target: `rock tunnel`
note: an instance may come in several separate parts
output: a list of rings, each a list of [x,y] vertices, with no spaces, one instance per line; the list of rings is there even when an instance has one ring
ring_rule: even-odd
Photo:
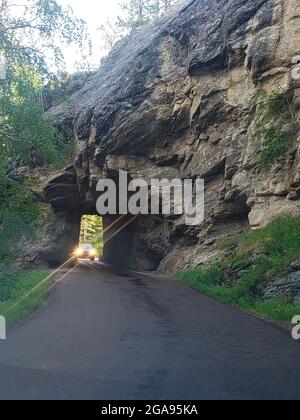
[[[110,264],[124,268],[131,268],[151,271],[156,269],[166,254],[167,250],[166,242],[163,237],[166,221],[158,216],[137,216],[113,214],[100,215],[103,219],[103,232],[104,248],[103,261]],[[44,196],[46,201],[51,204],[58,224],[61,228],[55,238],[55,249],[47,257],[48,262],[53,265],[59,265],[66,261],[77,246],[79,241],[81,219],[83,215],[97,215],[96,206],[97,194],[82,194],[79,189],[76,171],[72,166],[62,173],[49,180],[44,190]]]
[[[255,119],[254,97],[263,91],[268,95],[274,94],[274,87],[282,86],[298,116],[300,111],[299,95],[300,83],[290,77],[292,58],[297,52],[295,46],[299,37],[299,15],[293,1],[285,1],[286,13],[278,14],[278,2],[271,0],[255,0],[246,2],[238,0],[191,0],[157,23],[136,32],[117,43],[100,68],[70,100],[49,110],[48,115],[60,127],[67,127],[73,132],[76,145],[76,158],[71,166],[48,181],[44,191],[45,201],[51,204],[54,211],[53,243],[49,245],[44,259],[55,264],[66,260],[78,241],[81,215],[95,214],[96,186],[99,179],[114,177],[119,170],[127,171],[133,178],[140,177],[147,181],[152,178],[201,178],[205,180],[205,223],[192,229],[184,225],[180,220],[155,216],[139,217],[108,241],[104,250],[104,258],[108,262],[143,270],[175,271],[205,264],[222,256],[221,242],[224,238],[237,236],[249,228],[259,229],[281,214],[299,215],[300,178],[299,173],[299,141],[297,140],[288,159],[264,172],[260,166],[261,143],[253,141],[253,123]],[[105,228],[114,222],[119,215],[109,215],[105,219]]]

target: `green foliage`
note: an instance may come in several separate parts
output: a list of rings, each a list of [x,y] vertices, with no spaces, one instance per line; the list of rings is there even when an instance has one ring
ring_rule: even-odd
[[[284,299],[273,299],[275,300],[263,301],[257,301],[253,303],[250,307],[245,306],[244,309],[249,310],[254,313],[263,315],[268,318],[276,321],[290,323],[292,319],[295,315],[300,313],[300,303],[292,304],[294,303],[286,303]]]
[[[175,279],[188,285],[210,296],[213,296],[227,303],[231,303],[231,288],[221,285],[222,271],[218,265],[213,265],[198,271],[188,270],[190,271],[180,272],[175,275]]]
[[[177,1],[173,0],[128,0],[120,4],[125,14],[125,17],[118,17],[118,26],[127,30],[131,30],[136,28],[147,24],[151,21],[159,17],[168,11]]]
[[[232,304],[244,309],[266,316],[279,321],[290,321],[292,317],[300,308],[300,304],[292,304],[288,296],[271,301],[263,301],[261,297],[262,291],[274,276],[285,272],[291,263],[300,257],[300,218],[283,217],[272,222],[264,229],[247,233],[237,247],[235,253],[229,257],[224,258],[218,265],[213,265],[198,271],[189,271],[177,274],[176,278],[209,295],[217,298],[224,302]],[[225,277],[234,276],[236,271],[242,272],[239,278],[233,285],[228,285],[225,281]],[[252,263],[251,258],[255,252],[260,254]]]
[[[50,65],[54,65],[59,68],[64,65],[64,55],[59,45],[75,45],[83,51],[89,48],[89,41],[86,30],[86,26],[83,20],[76,18],[70,8],[64,8],[55,0],[25,0],[13,2],[1,0],[0,5],[0,49],[4,54],[8,67],[11,68],[16,65],[28,66],[32,68],[37,68],[41,69],[43,74],[48,73],[48,69]]]
[[[255,95],[253,99],[256,105],[256,113],[253,125],[253,139],[262,143],[262,149],[260,159],[260,164],[262,168],[267,169],[279,159],[286,156],[296,137],[296,132],[295,121],[287,93],[282,93],[275,91],[269,95],[265,91],[260,91]]]
[[[284,217],[273,221],[264,229],[248,233],[237,249],[237,254],[246,256],[255,250],[261,250],[269,262],[270,270],[267,274],[272,275],[277,274],[285,270],[288,265],[295,260],[300,257],[300,218]]]
[[[229,248],[234,248],[238,245],[239,241],[239,237],[237,236],[231,236],[224,239],[220,242],[220,248],[224,250],[231,249]]]
[[[1,178],[0,197],[0,271],[3,269],[18,256],[13,253],[15,248],[14,243],[20,239],[22,235],[31,234],[38,221],[39,217],[39,209],[38,205],[34,199],[33,195],[30,191],[30,186],[28,183],[20,184],[17,182],[8,178]]]
[[[260,160],[261,166],[264,168],[268,168],[272,164],[282,157],[286,156],[295,139],[295,135],[291,132],[283,131],[277,131],[273,129],[269,129],[264,131],[263,138],[263,145]]]
[[[191,286],[202,293],[215,298],[223,302],[236,306],[241,309],[248,311],[254,314],[260,315],[272,320],[290,323],[294,315],[300,313],[300,303],[287,303],[284,298],[269,300],[265,301],[259,298],[251,299],[247,296],[243,296],[244,292],[243,287],[233,287],[217,285],[214,279],[210,282],[208,278],[203,278],[203,276],[197,276],[198,272],[187,271],[187,272],[177,274],[175,277],[176,280],[182,282],[187,285]],[[251,282],[250,287],[247,285],[246,290],[251,290]]]
[[[4,58],[6,66],[6,77],[0,81],[0,136],[1,154],[8,159],[21,158],[24,164],[30,163],[37,164],[51,163],[61,167],[69,157],[72,147],[69,136],[60,134],[50,121],[46,121],[43,116],[43,103],[42,92],[45,82],[51,79],[49,67],[55,64],[57,68],[63,65],[63,52],[60,45],[67,44],[75,44],[82,49],[87,49],[88,40],[84,22],[80,19],[75,18],[70,9],[64,9],[54,0],[24,0],[20,2],[0,1],[0,54]]]
[[[86,215],[82,217],[81,224],[80,243],[87,243],[92,244],[97,251],[99,255],[103,255],[103,224],[102,217],[94,215]]]
[[[50,280],[44,281],[47,277],[49,273],[45,270],[41,271],[24,272],[18,271],[2,274],[0,272],[0,314],[6,317],[8,324],[11,324],[17,320],[24,317],[41,305],[49,286]]]
[[[66,131],[62,134],[56,129],[52,122],[44,118],[43,88],[53,77],[49,68],[60,68],[64,65],[62,44],[76,44],[82,51],[90,48],[83,21],[75,18],[70,9],[63,9],[56,0],[24,0],[15,2],[0,0],[0,53],[1,61],[5,61],[5,78],[0,80],[0,314],[7,316],[9,323],[27,314],[40,304],[48,286],[48,282],[43,280],[48,272],[25,272],[12,270],[11,265],[18,256],[16,244],[26,235],[32,237],[39,222],[41,214],[40,207],[35,198],[30,180],[21,181],[11,176],[11,169],[20,166],[28,165],[35,167],[46,164],[58,167],[65,165],[69,160],[73,149],[70,133]],[[34,292],[27,295],[33,288]]]
[[[160,2],[156,0],[130,0],[123,3],[122,8],[125,13],[125,18],[119,17],[118,23],[120,27],[127,29],[134,29],[137,27],[142,26],[146,24],[151,20],[159,16],[160,10]]]
[[[188,271],[182,272],[177,274],[177,279],[182,279],[180,280],[188,279],[189,284],[196,287],[199,283],[203,285],[203,287],[208,287],[208,288],[220,285],[222,278],[221,270],[219,265],[211,265],[199,271]]]
[[[56,167],[61,167],[69,161],[73,148],[73,144],[66,134],[64,136],[53,126],[51,122],[44,119],[43,112],[39,102],[39,94],[41,87],[41,79],[38,71],[20,67],[18,72],[14,72],[17,77],[12,81],[6,80],[0,83],[0,90],[2,94],[0,98],[0,217],[0,258],[2,267],[12,262],[15,256],[12,250],[14,242],[19,240],[23,235],[32,234],[38,220],[39,215],[38,206],[31,191],[31,180],[17,181],[9,176],[9,167],[17,162],[23,165],[38,166],[45,164],[51,164]]]
[[[15,179],[11,172],[12,168],[28,165],[35,167],[46,164],[61,167],[69,161],[73,148],[70,133],[66,132],[61,134],[50,121],[44,118],[42,94],[43,87],[51,78],[50,66],[63,66],[63,54],[60,45],[73,43],[85,50],[87,41],[84,22],[74,17],[71,11],[63,9],[56,0],[24,0],[15,2],[0,0],[0,56],[5,62],[6,71],[5,78],[0,80],[0,273],[5,282],[12,281],[8,275],[9,267],[16,257],[16,243],[26,235],[33,235],[40,216],[39,207],[31,190],[31,180],[22,181]]]
[[[20,157],[24,164],[30,164],[35,166],[50,163],[57,167],[60,167],[67,163],[70,158],[73,148],[70,134],[61,134],[50,121],[45,119],[43,115],[43,110],[39,101],[39,97],[41,90],[41,86],[39,74],[27,68],[23,68],[19,70],[15,80],[8,86],[7,82],[0,100],[0,121],[2,121],[0,128],[0,147],[1,155],[8,159]]]

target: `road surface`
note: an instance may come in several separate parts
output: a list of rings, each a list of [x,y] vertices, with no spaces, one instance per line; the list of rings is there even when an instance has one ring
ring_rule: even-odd
[[[45,306],[9,332],[7,341],[0,341],[0,399],[7,399],[160,399],[300,399],[300,343],[293,341],[287,332],[217,302],[177,283],[137,274],[116,273],[93,264],[85,263],[57,285]]]

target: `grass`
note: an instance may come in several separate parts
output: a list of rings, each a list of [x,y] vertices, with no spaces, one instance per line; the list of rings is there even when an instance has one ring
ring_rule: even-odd
[[[256,114],[253,123],[253,139],[262,143],[262,148],[259,162],[262,169],[268,169],[277,161],[281,158],[286,156],[293,143],[296,138],[296,134],[298,125],[296,130],[296,123],[289,100],[287,92],[279,92],[275,91],[270,94],[260,90],[253,98],[256,105]]]
[[[0,274],[0,315],[5,317],[8,325],[12,325],[16,321],[25,317],[39,307],[40,307],[47,293],[50,282],[50,280],[43,283],[40,283],[48,276],[49,272],[45,270],[40,271],[19,271],[7,274]]]
[[[285,217],[276,220],[264,229],[246,234],[235,250],[221,261],[202,269],[176,273],[175,279],[221,301],[276,321],[291,322],[292,317],[300,313],[300,303],[294,303],[290,296],[284,295],[272,300],[262,300],[263,290],[272,280],[275,276],[286,272],[292,262],[300,258],[300,218]]]
[[[213,297],[222,302],[227,303],[236,307],[275,321],[290,323],[292,319],[296,314],[300,314],[300,303],[296,304],[286,304],[283,298],[265,301],[261,299],[252,299],[244,298],[239,292],[238,288],[216,284],[215,279],[206,278],[206,276],[203,272],[189,271],[176,274],[175,279],[209,296]],[[202,275],[198,276],[200,272]]]

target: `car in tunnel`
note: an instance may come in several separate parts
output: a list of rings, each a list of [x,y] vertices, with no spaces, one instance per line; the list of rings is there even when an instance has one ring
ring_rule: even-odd
[[[76,250],[75,255],[77,259],[88,259],[91,261],[95,261],[96,255],[96,251],[94,247],[90,244],[80,244]]]

